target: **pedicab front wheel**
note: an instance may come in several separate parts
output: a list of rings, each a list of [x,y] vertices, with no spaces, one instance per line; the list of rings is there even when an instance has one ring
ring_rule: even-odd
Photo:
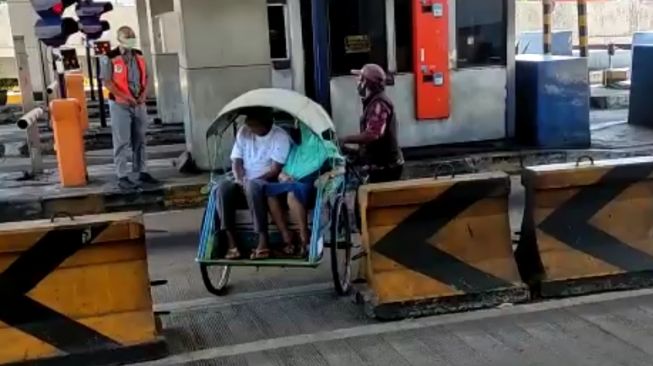
[[[336,199],[331,212],[330,242],[331,266],[333,280],[336,293],[341,296],[347,295],[351,288],[352,239],[349,212],[343,195]]]
[[[223,296],[226,292],[227,287],[229,280],[231,270],[231,266],[219,265],[211,265],[204,263],[199,263],[202,280],[208,292],[214,295],[219,296]],[[217,283],[214,285],[211,278],[213,273],[217,279]]]

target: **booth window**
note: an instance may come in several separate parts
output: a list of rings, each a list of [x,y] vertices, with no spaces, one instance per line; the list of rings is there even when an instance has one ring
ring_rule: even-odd
[[[412,21],[412,0],[394,0],[395,6],[395,18],[396,50],[397,72],[412,72],[413,68],[413,49],[412,40],[413,36]]]
[[[456,0],[456,9],[457,52],[458,56],[457,63],[459,68],[493,65],[506,65],[507,61],[507,11],[506,0]]]
[[[385,10],[384,2],[376,0],[330,0],[329,5],[331,65],[331,71],[334,76],[348,75],[352,69],[358,69],[367,63],[375,63],[387,70],[387,52]]]
[[[270,55],[276,69],[277,68],[290,68],[287,32],[286,27],[286,5],[278,3],[270,3],[268,7],[269,37],[270,43]]]

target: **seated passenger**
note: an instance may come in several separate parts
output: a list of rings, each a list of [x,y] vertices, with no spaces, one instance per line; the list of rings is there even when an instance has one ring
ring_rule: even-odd
[[[261,259],[269,257],[268,239],[268,215],[264,188],[268,182],[277,181],[288,155],[290,147],[290,138],[284,130],[273,124],[272,114],[270,108],[258,107],[247,108],[244,113],[246,117],[245,125],[238,131],[231,155],[232,165],[234,176],[233,180],[226,179],[218,184],[217,191],[217,212],[220,223],[219,230],[225,232],[229,247],[225,259],[234,260],[242,257],[235,238],[235,214],[237,209],[238,195],[244,195],[254,223],[254,229],[258,236],[258,246],[251,255],[251,259]]]
[[[265,190],[268,197],[268,205],[273,221],[280,231],[284,243],[283,254],[291,256],[295,254],[296,250],[292,234],[288,226],[281,199],[286,198],[291,217],[299,226],[299,241],[300,245],[299,252],[301,256],[305,255],[310,243],[310,234],[308,228],[307,209],[315,198],[315,190],[314,186],[315,180],[319,177],[321,168],[330,157],[339,156],[337,147],[333,144],[320,138],[308,127],[304,123],[299,123],[300,141],[292,145],[286,164],[279,176],[279,182],[266,184]]]

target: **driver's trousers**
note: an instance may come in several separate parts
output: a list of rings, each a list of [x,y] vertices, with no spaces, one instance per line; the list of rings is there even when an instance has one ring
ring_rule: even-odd
[[[368,179],[368,183],[381,183],[401,180],[403,172],[403,165],[398,165],[382,169],[370,169],[368,172],[369,176]]]
[[[236,221],[236,212],[239,207],[239,201],[241,201],[244,195],[253,220],[254,228],[255,233],[268,233],[268,215],[267,200],[264,189],[267,182],[259,179],[246,181],[244,185],[238,184],[230,180],[225,180],[219,183],[217,190],[217,197],[216,208],[220,224],[219,228],[223,231],[235,229]]]

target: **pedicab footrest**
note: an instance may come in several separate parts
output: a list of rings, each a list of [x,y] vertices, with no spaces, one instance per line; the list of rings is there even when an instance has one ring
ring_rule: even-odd
[[[320,261],[311,262],[305,259],[295,259],[273,258],[267,259],[259,259],[255,260],[245,259],[235,260],[217,259],[213,260],[197,259],[197,262],[208,265],[240,267],[277,267],[300,268],[315,268],[320,265]]]

